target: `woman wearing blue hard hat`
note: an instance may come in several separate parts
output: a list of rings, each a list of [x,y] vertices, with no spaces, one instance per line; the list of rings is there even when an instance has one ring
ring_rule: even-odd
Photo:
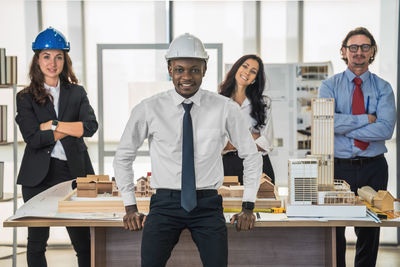
[[[22,185],[22,194],[25,202],[36,195],[56,184],[94,173],[83,137],[90,137],[97,131],[98,125],[94,112],[89,103],[85,89],[79,85],[72,68],[72,63],[68,53],[70,46],[61,32],[50,27],[39,33],[32,45],[34,53],[29,72],[30,80],[30,85],[17,94],[17,112],[16,121],[26,144],[25,150],[18,176],[17,183]],[[49,227],[28,227],[27,257],[28,266],[42,267],[47,266],[45,254],[49,232]],[[90,266],[90,233],[88,227],[66,227],[77,255],[79,267]]]

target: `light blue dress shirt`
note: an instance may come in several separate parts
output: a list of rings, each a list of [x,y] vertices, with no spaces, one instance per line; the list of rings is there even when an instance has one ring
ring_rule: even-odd
[[[319,98],[335,98],[334,131],[335,135],[334,142],[334,155],[338,158],[371,157],[387,152],[385,144],[385,140],[389,140],[392,136],[396,120],[396,111],[394,95],[391,85],[386,81],[368,71],[359,76],[362,80],[362,89],[366,113],[376,115],[376,122],[368,124],[368,114],[352,115],[352,99],[355,86],[352,80],[357,76],[347,68],[344,72],[337,74],[322,82],[319,91]],[[354,145],[354,139],[365,141],[370,143],[367,149],[363,151]]]

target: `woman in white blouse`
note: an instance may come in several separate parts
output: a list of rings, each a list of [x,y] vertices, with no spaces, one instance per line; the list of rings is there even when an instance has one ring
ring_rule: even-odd
[[[232,99],[240,105],[242,113],[248,120],[248,127],[251,132],[259,150],[263,155],[263,172],[271,178],[273,183],[275,182],[274,172],[268,154],[273,148],[273,133],[271,107],[271,99],[267,96],[263,94],[266,80],[262,59],[255,55],[246,55],[238,59],[227,74],[225,80],[220,84],[219,93]],[[241,184],[243,184],[243,160],[239,157],[235,147],[229,141],[223,151],[224,176],[238,176]]]

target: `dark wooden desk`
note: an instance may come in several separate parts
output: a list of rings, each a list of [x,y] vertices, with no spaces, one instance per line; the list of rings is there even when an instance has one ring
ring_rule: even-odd
[[[255,229],[249,231],[237,232],[229,224],[228,229],[229,255],[229,266],[235,267],[253,266],[336,266],[335,226],[399,227],[400,222],[384,222],[377,224],[373,222],[357,221],[330,221],[326,222],[314,221],[273,221],[269,222],[257,222]],[[25,218],[17,220],[4,222],[3,227],[66,226],[87,226],[91,228],[92,259],[92,266],[99,267],[109,267],[140,266],[140,254],[141,232],[130,232],[122,228],[122,222],[111,221],[50,219]],[[171,267],[188,266],[193,267],[202,266],[197,249],[188,231],[184,231],[168,262],[167,266]]]

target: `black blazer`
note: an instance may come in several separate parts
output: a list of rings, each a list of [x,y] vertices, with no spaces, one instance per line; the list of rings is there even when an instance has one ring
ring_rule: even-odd
[[[58,119],[55,112],[53,103],[48,98],[43,106],[35,102],[31,93],[19,93],[16,98],[17,108],[16,120],[26,144],[25,150],[18,176],[17,184],[30,187],[36,186],[42,182],[48,172],[50,161],[50,156],[55,144],[54,136],[52,130],[40,131],[40,125],[41,123],[56,119],[63,122],[71,122],[82,121],[84,130],[83,137],[78,138],[70,136],[60,139],[65,151],[69,168],[73,177],[80,177],[95,173],[94,172],[83,138],[92,136],[98,130],[98,124],[93,109],[90,105],[86,92],[82,86],[70,84],[65,85],[61,84],[60,90]]]

